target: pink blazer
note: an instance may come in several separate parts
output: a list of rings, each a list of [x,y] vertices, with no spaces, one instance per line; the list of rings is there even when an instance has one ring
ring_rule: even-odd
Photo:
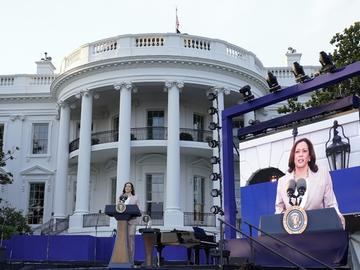
[[[328,208],[333,207],[338,214],[344,228],[345,228],[345,221],[338,208],[338,204],[334,193],[333,188],[331,177],[328,171],[323,168],[319,168],[318,172],[315,173],[309,170],[309,176],[307,180],[307,198],[305,203],[302,207],[306,210],[309,210],[323,208]],[[288,173],[287,171],[286,175],[279,179],[277,187],[277,190],[275,206],[275,213],[283,213],[291,206],[289,203],[289,199],[286,191],[289,180],[294,178],[293,173]]]

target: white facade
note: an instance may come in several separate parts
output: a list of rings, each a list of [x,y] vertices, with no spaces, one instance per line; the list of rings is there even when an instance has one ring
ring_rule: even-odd
[[[207,127],[212,118],[206,111],[211,105],[206,96],[210,90],[218,94],[218,106],[220,110],[242,102],[238,89],[249,83],[256,98],[268,93],[265,77],[267,70],[273,70],[282,86],[295,83],[289,67],[265,68],[253,53],[221,40],[188,35],[168,34],[124,35],[85,44],[64,58],[59,74],[54,74],[54,68],[49,58],[38,62],[38,75],[0,75],[0,124],[3,128],[3,149],[7,150],[18,146],[21,150],[15,153],[15,159],[7,162],[7,169],[14,174],[14,184],[1,187],[0,196],[31,217],[36,209],[38,218],[33,219],[34,226],[52,220],[61,221],[69,216],[68,233],[95,233],[109,234],[115,227],[114,223],[106,224],[105,214],[95,215],[120,195],[124,182],[133,181],[143,211],[153,211],[154,215],[161,213],[157,218],[153,218],[153,224],[171,229],[197,225],[215,228],[215,219],[209,212],[210,207],[219,200],[208,195],[212,188],[219,185],[208,178],[213,169],[208,159],[217,152],[208,146],[207,139],[214,135]],[[275,113],[269,108],[269,113],[265,111],[257,112],[260,120],[272,117]],[[244,123],[256,116],[249,114],[238,120]]]

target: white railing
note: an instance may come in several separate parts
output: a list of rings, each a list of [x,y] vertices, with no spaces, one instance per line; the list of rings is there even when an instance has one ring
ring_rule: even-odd
[[[0,86],[10,86],[14,85],[14,83],[15,77],[11,76],[12,77],[5,76],[1,76],[0,79]]]
[[[56,77],[55,75],[36,75],[32,77],[31,76],[31,80],[30,84],[33,85],[50,85],[52,82]]]
[[[291,73],[291,68],[282,67],[280,68],[273,68],[268,71],[272,72],[277,78],[294,78],[294,76],[292,72]]]
[[[190,48],[204,50],[211,50],[210,42],[206,40],[195,38],[184,38],[184,47],[186,48]]]
[[[154,36],[150,37],[139,37],[135,39],[135,47],[155,47],[164,46],[165,42],[165,40],[163,37],[159,36]]]
[[[258,58],[252,53],[242,48],[221,40],[202,37],[179,34],[165,33],[167,34],[151,34],[125,35],[109,38],[84,45],[77,49],[68,56],[64,58],[60,73],[62,73],[76,67],[93,62],[122,57],[142,56],[147,57],[152,56],[160,56],[192,57],[203,58],[207,60],[213,60],[240,66],[247,68],[263,75],[264,71],[264,67]]]
[[[37,92],[46,93],[50,92],[50,87],[51,83],[55,80],[56,76],[55,74],[51,75],[31,74],[27,75],[19,74],[20,75],[4,76],[0,76],[0,93],[13,93],[14,89],[16,89],[16,93],[28,93],[33,91]]]
[[[110,41],[100,42],[96,44],[93,45],[93,49],[92,53],[95,54],[103,53],[105,52],[117,50],[118,46],[117,42],[116,40],[112,40]]]

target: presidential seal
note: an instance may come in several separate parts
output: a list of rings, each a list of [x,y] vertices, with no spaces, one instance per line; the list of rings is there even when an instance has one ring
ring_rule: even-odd
[[[285,230],[290,234],[300,234],[304,232],[307,226],[308,222],[308,218],[306,213],[304,209],[298,206],[294,206],[286,210],[283,217],[283,225]]]
[[[116,206],[116,211],[119,213],[124,213],[126,209],[126,206],[124,202],[121,201],[117,203]]]

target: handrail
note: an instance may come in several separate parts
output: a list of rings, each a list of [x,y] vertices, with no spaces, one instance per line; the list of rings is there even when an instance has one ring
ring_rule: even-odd
[[[238,232],[242,235],[254,242],[258,244],[272,253],[276,254],[277,255],[291,264],[299,268],[300,269],[306,270],[307,269],[303,267],[284,256],[276,251],[275,251],[263,244],[259,241],[252,237],[244,233],[240,230],[228,223],[223,220],[224,219],[218,218],[221,224],[220,223],[220,228],[222,228],[222,224],[224,224],[228,226],[234,230]],[[221,263],[222,261],[222,254],[220,254],[221,256]],[[221,237],[223,237],[222,234]]]
[[[336,269],[319,260],[315,258],[309,254],[305,252],[300,250],[293,246],[278,238],[274,236],[267,233],[261,229],[245,221],[242,221],[246,224],[251,228],[253,227],[257,230],[269,237],[285,245],[295,251],[316,262],[326,267],[327,268],[335,270]]]

